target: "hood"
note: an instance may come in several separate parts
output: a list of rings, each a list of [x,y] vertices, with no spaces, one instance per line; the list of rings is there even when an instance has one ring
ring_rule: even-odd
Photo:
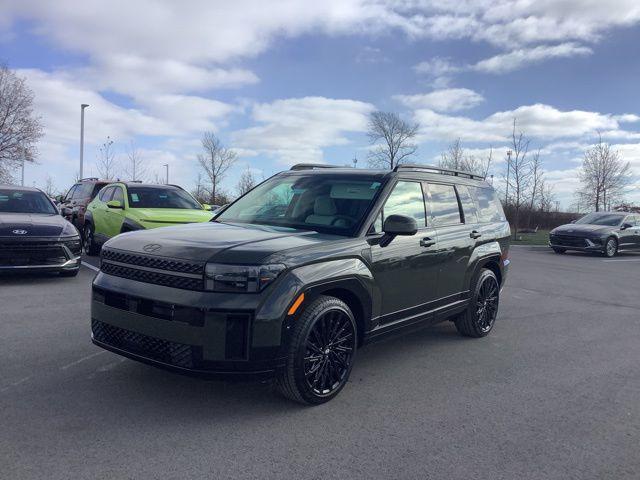
[[[598,225],[586,224],[565,224],[554,229],[549,233],[557,234],[580,235],[586,235],[594,233],[602,233],[611,231],[614,227]]]
[[[291,229],[256,225],[230,224],[207,222],[148,230],[142,230],[121,234],[109,240],[104,247],[149,255],[170,257],[195,261],[207,261],[212,260],[223,263],[260,263],[267,257],[291,248],[305,248],[315,246],[325,241],[344,239],[344,237]]]
[[[8,213],[0,212],[0,237],[20,238],[37,237],[58,236],[62,235],[64,227],[69,223],[60,214],[36,214],[14,213]],[[20,233],[13,233],[17,231]]]
[[[206,222],[212,219],[214,214],[210,211],[191,209],[136,208],[131,211],[137,219],[147,226],[148,223],[154,223],[164,224],[168,223],[175,224],[202,222]]]

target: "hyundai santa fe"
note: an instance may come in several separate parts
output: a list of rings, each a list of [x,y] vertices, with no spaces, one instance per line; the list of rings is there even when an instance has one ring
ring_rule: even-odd
[[[475,175],[433,167],[402,165],[391,171],[352,169],[300,164],[265,181],[220,212],[211,222],[124,233],[104,243],[100,270],[93,283],[91,318],[93,343],[130,358],[178,372],[207,376],[245,375],[274,377],[277,387],[286,397],[308,404],[321,404],[335,397],[347,383],[359,346],[387,335],[450,319],[462,335],[482,338],[493,329],[498,310],[500,292],[507,276],[510,229],[492,186]]]

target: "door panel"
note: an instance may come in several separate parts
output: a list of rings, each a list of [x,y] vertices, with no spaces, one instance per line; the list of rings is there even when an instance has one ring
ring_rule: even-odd
[[[466,275],[472,251],[477,239],[471,237],[477,235],[475,211],[470,210],[467,215],[469,223],[463,223],[464,217],[460,208],[460,203],[455,187],[449,184],[430,183],[426,185],[431,224],[435,225],[438,242],[437,252],[439,264],[437,297],[444,304],[458,300],[461,292],[465,291],[469,288],[465,283]]]
[[[124,209],[108,208],[107,206],[105,216],[105,234],[109,237],[117,236],[121,231],[122,226],[125,216]],[[116,185],[111,200],[120,202],[123,207],[125,206],[124,195],[122,187]]]
[[[381,323],[385,324],[426,312],[431,308],[430,302],[435,301],[438,276],[438,267],[436,255],[437,241],[435,230],[426,226],[426,214],[422,187],[420,182],[406,181],[400,180],[395,186],[382,209],[376,230],[379,232],[384,218],[392,214],[406,215],[415,218],[419,228],[417,234],[410,236],[397,236],[387,246],[382,247],[375,241],[371,241],[372,271],[381,291],[382,300]]]

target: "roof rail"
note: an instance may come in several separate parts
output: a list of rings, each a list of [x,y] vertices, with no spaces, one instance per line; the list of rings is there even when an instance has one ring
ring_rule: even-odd
[[[470,179],[474,179],[485,180],[484,176],[479,175],[468,172],[457,170],[428,165],[408,164],[401,164],[394,167],[393,171],[396,172],[403,169],[412,170],[416,170],[442,174],[469,178]]]
[[[97,177],[89,177],[85,178],[82,178],[78,180],[79,182],[86,181],[97,181],[100,179]]]
[[[301,164],[296,164],[291,167],[290,170],[301,170],[316,169],[339,168],[345,168],[337,165],[320,164],[308,163],[299,163]]]

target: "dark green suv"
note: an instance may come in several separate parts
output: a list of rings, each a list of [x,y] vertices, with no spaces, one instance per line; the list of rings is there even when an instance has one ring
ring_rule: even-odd
[[[228,206],[210,222],[128,233],[114,238],[104,244],[100,271],[93,282],[92,337],[95,344],[133,359],[180,372],[207,376],[248,374],[275,377],[277,386],[288,398],[316,405],[336,396],[348,381],[358,347],[387,334],[451,319],[461,334],[481,338],[491,332],[497,315],[500,292],[507,275],[509,226],[492,187],[475,175],[432,167],[402,165],[391,171],[349,169],[303,164],[270,178]]]

